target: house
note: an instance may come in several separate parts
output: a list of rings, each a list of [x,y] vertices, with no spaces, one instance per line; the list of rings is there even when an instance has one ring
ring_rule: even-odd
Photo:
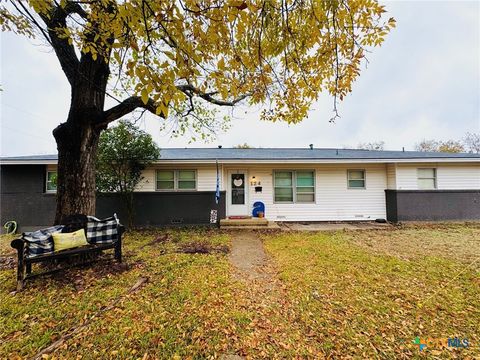
[[[135,223],[139,226],[151,226],[173,224],[210,224],[212,212],[219,219],[232,216],[251,215],[254,202],[262,202],[265,207],[265,218],[274,221],[359,221],[385,219],[393,222],[415,220],[480,220],[480,154],[458,154],[403,151],[377,151],[344,149],[282,148],[235,149],[220,148],[162,148],[160,158],[143,172],[143,178],[135,193]],[[1,173],[1,223],[16,219],[21,229],[50,225],[54,217],[55,201],[55,184],[53,180],[57,162],[57,155],[0,157]],[[97,217],[107,216],[116,211],[121,218],[125,210],[117,193],[97,195]],[[216,202],[217,177],[221,198]]]

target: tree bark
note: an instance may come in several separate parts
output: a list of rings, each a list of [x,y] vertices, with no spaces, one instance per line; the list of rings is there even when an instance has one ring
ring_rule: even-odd
[[[55,224],[61,224],[66,216],[76,214],[95,215],[95,156],[98,145],[100,132],[90,126],[78,126],[67,122],[59,126],[55,131],[55,137],[57,141],[58,159],[57,194]]]
[[[58,159],[57,194],[55,224],[61,224],[66,216],[76,214],[95,215],[96,192],[95,175],[95,160],[101,131],[109,124],[99,125],[103,118],[106,89],[109,73],[108,65],[101,61],[95,61],[87,54],[82,57],[72,85],[72,91],[70,111],[66,122],[59,125],[53,132],[57,143]]]

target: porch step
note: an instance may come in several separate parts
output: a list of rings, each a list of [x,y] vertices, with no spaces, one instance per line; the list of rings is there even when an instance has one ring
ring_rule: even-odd
[[[245,227],[249,226],[262,227],[267,227],[269,223],[268,219],[262,218],[254,218],[236,219],[232,219],[228,218],[226,219],[222,219],[220,220],[220,224],[221,228],[223,228],[227,226],[230,227]]]
[[[281,230],[280,226],[275,222],[271,221],[265,226],[265,225],[258,226],[254,225],[237,226],[221,225],[220,229],[225,230]]]

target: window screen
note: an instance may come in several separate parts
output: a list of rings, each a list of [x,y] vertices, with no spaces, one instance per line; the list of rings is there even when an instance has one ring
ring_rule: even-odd
[[[363,170],[348,170],[347,173],[348,184],[348,188],[365,188],[365,171]]]
[[[434,168],[420,168],[418,169],[417,170],[417,180],[418,188],[422,190],[435,189],[436,189],[436,169]]]

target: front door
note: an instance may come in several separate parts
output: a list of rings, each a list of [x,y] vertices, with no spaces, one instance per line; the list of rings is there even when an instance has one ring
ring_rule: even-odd
[[[248,194],[247,171],[230,171],[228,176],[227,213],[228,216],[245,216],[249,215],[248,202]]]

